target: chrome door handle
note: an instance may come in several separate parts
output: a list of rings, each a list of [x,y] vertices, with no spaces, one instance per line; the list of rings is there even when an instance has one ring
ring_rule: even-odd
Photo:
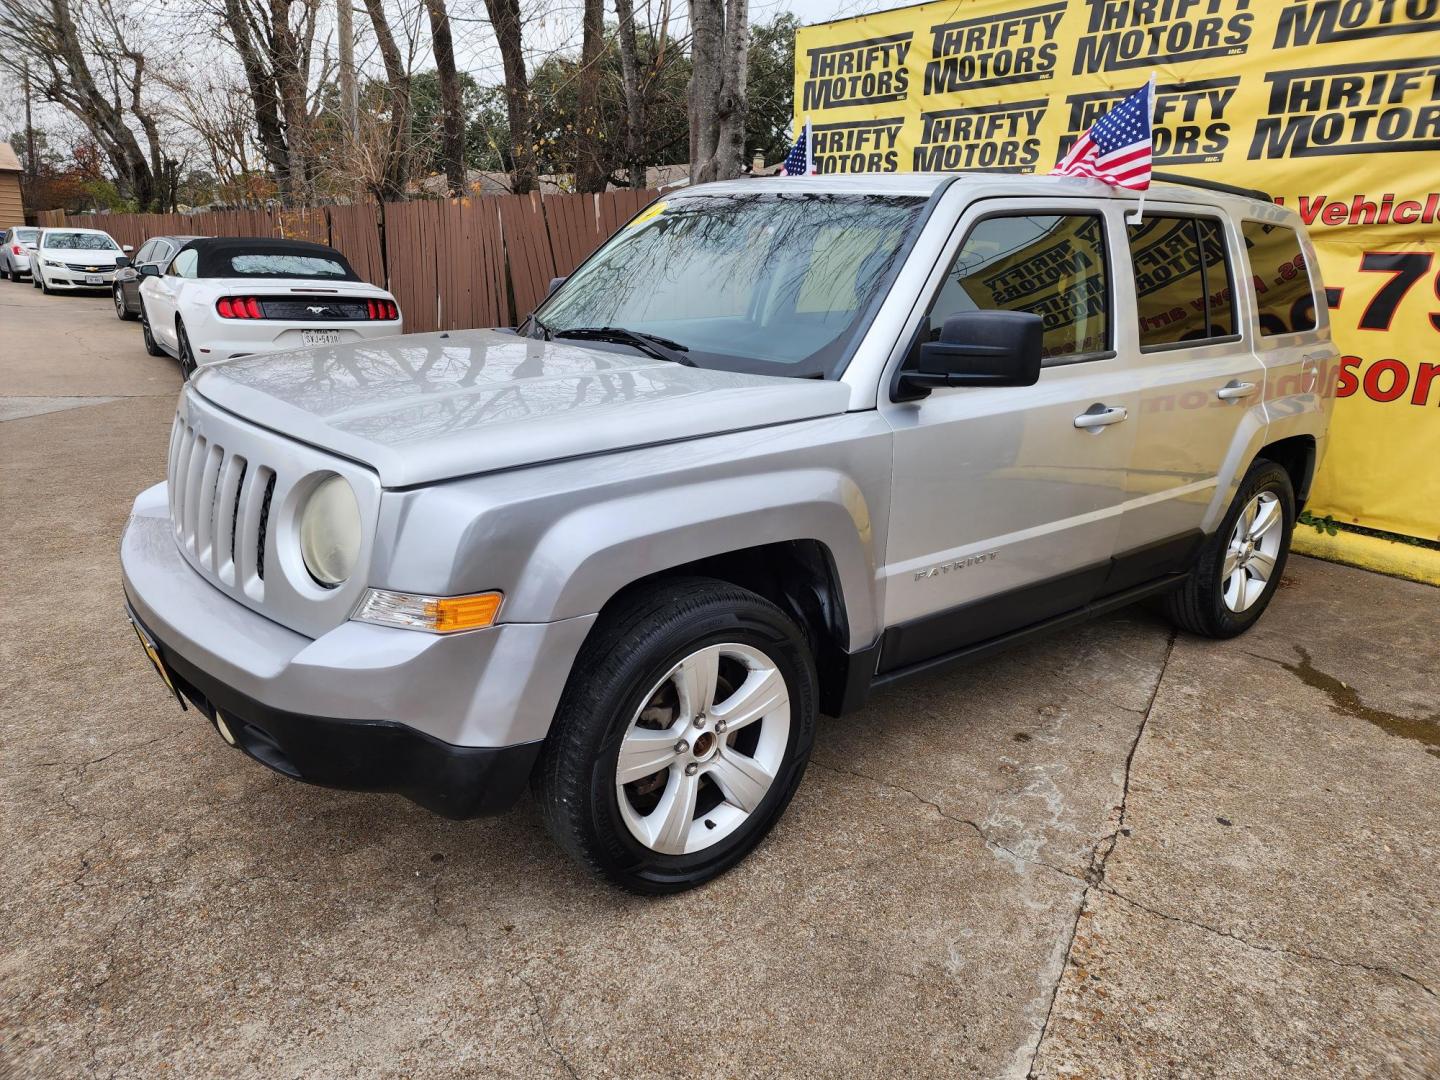
[[[1219,399],[1228,401],[1242,399],[1255,393],[1257,388],[1254,382],[1241,382],[1233,380],[1216,391],[1216,395]]]
[[[1075,418],[1074,425],[1076,429],[1094,429],[1122,422],[1128,418],[1128,410],[1122,407],[1107,407],[1100,405],[1096,405]]]

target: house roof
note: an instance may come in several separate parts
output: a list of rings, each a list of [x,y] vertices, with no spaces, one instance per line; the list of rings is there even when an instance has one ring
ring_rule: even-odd
[[[22,166],[12,146],[6,142],[0,142],[0,172],[22,172]]]

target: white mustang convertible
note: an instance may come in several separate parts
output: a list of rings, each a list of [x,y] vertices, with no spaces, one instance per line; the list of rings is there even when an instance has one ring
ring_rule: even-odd
[[[176,254],[162,274],[158,265],[141,265],[141,318],[146,348],[152,356],[169,355],[179,360],[187,378],[202,364],[239,356],[309,347],[345,344],[403,333],[402,316],[392,293],[361,280],[343,256],[328,246],[300,241],[269,238],[203,238],[190,241]]]

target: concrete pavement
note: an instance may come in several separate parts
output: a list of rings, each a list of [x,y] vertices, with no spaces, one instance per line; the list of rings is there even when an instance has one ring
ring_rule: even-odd
[[[888,692],[862,713],[821,724],[814,763],[785,820],[750,861],[701,892],[654,902],[592,885],[550,846],[529,803],[502,819],[449,823],[398,799],[298,786],[231,752],[194,713],[181,713],[144,660],[122,615],[115,547],[134,493],[161,478],[178,373],[172,361],[145,356],[136,325],[117,321],[105,298],[55,296],[0,282],[0,867],[0,1075],[500,1077],[1440,1077],[1440,591],[1297,557],[1270,612],[1251,635],[1223,644],[1179,636],[1144,610],[1129,610],[1072,634]]]

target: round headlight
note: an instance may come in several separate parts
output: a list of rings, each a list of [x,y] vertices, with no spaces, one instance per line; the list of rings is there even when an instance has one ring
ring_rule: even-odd
[[[305,505],[300,524],[300,547],[305,566],[313,578],[324,586],[333,587],[346,580],[354,570],[359,557],[362,535],[362,528],[358,502],[349,483],[338,475],[331,475],[315,488]]]

